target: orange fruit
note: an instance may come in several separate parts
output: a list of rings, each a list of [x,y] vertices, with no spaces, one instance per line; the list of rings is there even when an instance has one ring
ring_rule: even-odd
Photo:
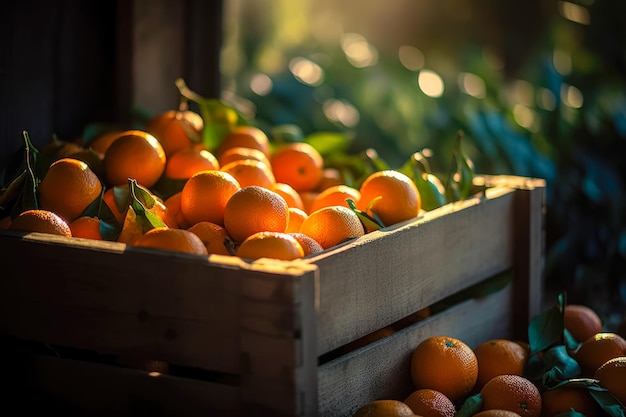
[[[40,209],[30,209],[21,213],[13,220],[9,229],[12,230],[27,232],[36,232],[60,235],[68,237],[71,237],[71,230],[65,220],[54,212]]]
[[[236,253],[238,257],[249,259],[270,258],[282,260],[291,260],[303,257],[304,253],[302,248],[298,241],[292,236],[285,233],[277,232],[257,232],[247,237],[240,245],[237,249]]]
[[[403,402],[407,404],[412,410],[414,414],[424,417],[454,417],[456,413],[456,409],[455,406],[450,399],[441,392],[431,389],[424,388],[413,391]]]
[[[162,146],[154,136],[147,132],[139,130],[128,130],[121,133],[119,137],[109,146],[104,155],[104,168],[108,185],[113,186],[126,184],[129,178],[135,180],[146,187],[152,187],[160,178],[165,170],[166,156]]]
[[[40,208],[54,212],[69,222],[80,216],[88,206],[101,196],[102,184],[96,175],[85,162],[70,158],[61,158],[51,164],[38,187],[38,192]]]
[[[483,398],[482,410],[496,409],[509,410],[517,413],[521,416],[534,417],[539,417],[542,409],[542,400],[541,395],[537,387],[529,380],[522,376],[516,375],[500,375],[493,378],[484,385],[480,392]]]
[[[156,215],[166,225],[171,228],[178,228],[180,227],[177,219],[175,213],[170,212],[164,202],[159,199],[155,196],[153,196],[155,199],[153,207],[148,209],[151,213]]]
[[[287,233],[295,232],[299,232],[301,226],[304,221],[308,216],[303,210],[293,207],[288,207],[289,215],[288,222],[286,230]]]
[[[586,388],[578,387],[558,387],[558,388],[547,390],[542,393],[542,408],[541,417],[551,417],[559,414],[569,412],[571,408],[587,417],[594,417],[597,413],[598,405]]]
[[[525,364],[528,357],[528,351],[518,343],[514,341],[505,339],[492,339],[479,344],[474,350],[478,363],[478,377],[476,387],[479,389],[491,379],[496,376],[506,374],[523,375]]]
[[[98,136],[93,139],[88,143],[88,147],[92,149],[96,152],[104,156],[106,151],[113,141],[117,139],[120,135],[121,131],[117,130],[113,130],[115,131],[110,131],[102,134]]]
[[[313,202],[310,208],[311,212],[315,211],[323,207],[334,206],[344,206],[349,207],[349,206],[346,200],[351,199],[357,204],[361,196],[360,191],[352,187],[345,185],[336,185],[325,189],[319,193]]]
[[[421,208],[421,201],[419,193],[413,181],[407,176],[395,170],[376,171],[364,180],[359,189],[362,197],[356,206],[361,210],[369,213],[374,212],[382,221],[385,226],[389,226],[404,221],[417,217]],[[378,201],[372,202],[376,197],[381,197]]]
[[[187,230],[197,235],[201,239],[207,250],[208,254],[232,255],[231,254],[228,249],[227,242],[230,238],[225,228],[217,224],[206,221],[201,221],[188,228]]]
[[[492,409],[488,410],[484,410],[477,413],[472,416],[474,417],[521,417],[519,414],[512,411],[506,410],[495,409]]]
[[[12,221],[11,217],[8,215],[0,219],[0,230],[7,230],[10,228]]]
[[[588,306],[575,304],[569,304],[564,307],[564,326],[579,343],[602,331],[603,329],[601,319],[595,311]]]
[[[303,192],[299,192],[301,199],[303,203],[303,208],[306,213],[311,213],[311,207],[313,203],[313,202],[317,197],[320,193],[316,191],[301,191]]]
[[[473,350],[461,340],[446,336],[432,336],[420,342],[412,352],[410,368],[413,385],[415,389],[429,388],[441,392],[454,402],[466,395],[474,388],[478,375],[478,362]]]
[[[322,191],[332,186],[346,184],[341,173],[338,169],[329,167],[322,170],[322,177],[317,187],[317,191]]]
[[[168,110],[154,115],[147,123],[145,130],[154,136],[160,143],[167,157],[182,149],[190,147],[196,143],[201,142],[201,137],[204,124],[201,115],[189,110],[184,111]]]
[[[237,147],[242,147],[256,149],[262,151],[266,156],[270,156],[270,145],[269,140],[264,131],[257,127],[253,126],[234,126],[225,136],[219,146],[217,151],[218,159],[224,154],[226,150]]]
[[[104,165],[103,161],[104,155],[92,149],[84,149],[84,150],[71,154],[67,157],[80,160],[86,163],[90,168],[98,177],[103,182],[105,178],[104,173]]]
[[[278,194],[266,188],[258,186],[249,186],[242,188],[233,194],[229,200],[224,210],[224,225],[226,229],[235,242],[242,242],[250,236],[258,232],[278,232],[285,233],[287,226],[289,213],[287,204],[283,198]]]
[[[348,208],[343,206],[331,206],[322,208],[310,214],[302,223],[300,228],[300,232],[308,235],[314,239],[325,249],[332,247],[347,240],[363,236],[365,232],[362,224],[359,218],[355,212]]]
[[[593,378],[598,380],[600,386],[605,388],[619,400],[622,405],[626,405],[626,354],[609,360],[599,367],[594,373]]]
[[[369,402],[361,406],[351,417],[410,417],[415,415],[409,406],[401,401],[388,399],[378,400]]]
[[[69,157],[70,155],[84,150],[84,147],[77,143],[61,140],[55,138],[50,141],[44,144],[40,149],[41,154],[47,156],[50,160],[55,161],[59,159]]]
[[[590,377],[594,375],[595,371],[607,361],[616,357],[626,356],[626,340],[617,334],[610,332],[600,332],[582,342],[573,356],[580,366],[582,375]]]
[[[292,236],[299,242],[303,250],[304,254],[303,256],[307,256],[313,254],[323,251],[322,247],[319,243],[309,236],[301,233],[293,232],[287,232]]]
[[[295,189],[288,184],[283,183],[275,182],[271,188],[274,191],[281,195],[286,201],[289,207],[297,208],[303,210],[304,210],[304,204],[300,195]]]
[[[255,160],[247,159],[249,160],[240,160],[231,162],[221,167],[221,170],[230,174],[239,182],[242,188],[253,185],[260,186],[271,189],[276,181],[274,175],[269,167],[262,162]]]
[[[298,192],[314,190],[318,185],[322,177],[323,165],[323,159],[319,152],[312,146],[306,143],[289,143],[281,146],[274,151],[270,158],[271,165],[277,182],[287,183],[293,187]]]
[[[227,203],[233,194],[241,188],[236,179],[228,173],[217,170],[207,170],[198,172],[188,179],[181,192],[181,211],[184,217],[190,225],[203,221],[208,221],[220,225],[224,225],[224,211]]]
[[[237,146],[227,149],[221,154],[220,154],[218,159],[221,166],[225,165],[236,160],[249,159],[257,160],[266,164],[268,167],[271,166],[270,161],[267,155],[262,151],[258,149],[254,148]]]
[[[174,179],[187,179],[197,172],[205,170],[218,170],[220,167],[218,160],[212,153],[207,150],[198,148],[188,147],[179,150],[167,157],[165,172],[166,177]]]
[[[100,230],[100,219],[96,217],[85,216],[81,216],[69,223],[69,225],[73,237],[85,238],[95,240],[103,240]]]
[[[181,209],[181,201],[182,191],[180,191],[175,193],[169,197],[163,202],[171,216],[175,218],[179,228],[187,229],[191,226],[184,216]]]
[[[203,242],[196,234],[184,229],[179,229],[163,227],[151,229],[138,238],[134,243],[134,246],[153,248],[203,255],[208,255],[207,250]]]

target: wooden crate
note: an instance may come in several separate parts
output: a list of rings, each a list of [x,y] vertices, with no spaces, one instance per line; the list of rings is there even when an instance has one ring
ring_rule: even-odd
[[[541,308],[545,184],[542,180],[508,177],[480,177],[484,191],[469,199],[433,210],[414,220],[378,231],[306,259],[289,262],[265,260],[249,263],[235,257],[190,255],[132,247],[114,242],[100,242],[38,234],[0,233],[2,264],[0,283],[0,327],[11,386],[11,397],[22,406],[43,403],[72,415],[159,415],[350,416],[362,403],[379,398],[401,398],[411,391],[408,367],[410,351],[424,338],[438,333],[458,337],[473,346],[491,337],[526,338],[526,324]],[[393,334],[352,350],[371,333],[401,323]],[[167,367],[167,372],[151,373],[148,366],[128,366],[142,359]],[[424,320],[409,320],[428,306],[432,314]]]

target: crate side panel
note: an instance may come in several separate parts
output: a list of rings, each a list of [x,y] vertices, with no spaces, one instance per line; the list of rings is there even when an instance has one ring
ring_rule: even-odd
[[[322,354],[395,321],[478,282],[483,279],[508,269],[512,264],[514,200],[514,190],[508,189],[490,199],[473,198],[467,201],[449,205],[401,228],[372,233],[370,237],[346,246],[340,256],[332,255],[311,260],[320,267],[320,318],[318,351]]]
[[[245,263],[233,256],[230,264],[209,262],[205,257],[157,251],[145,251],[123,245],[81,246],[77,243],[67,244],[67,239],[45,236],[31,239],[13,234],[2,234],[0,238],[0,251],[6,255],[7,270],[11,272],[0,277],[0,332],[24,339],[124,356],[145,356],[182,365],[234,373],[240,372],[240,320],[241,280],[265,276],[272,280],[275,276],[296,274],[303,269],[266,270]],[[293,310],[293,300],[285,303],[287,310]]]
[[[316,326],[318,283],[317,268],[308,274],[301,276],[275,278],[270,280],[264,277],[242,280],[243,296],[241,300],[241,346],[243,366],[241,380],[242,392],[241,397],[243,410],[251,415],[268,416],[283,415],[287,416],[300,415],[317,416],[317,356],[314,351],[316,344]],[[291,311],[287,306],[292,305]]]
[[[403,400],[413,390],[410,375],[410,357],[413,350],[421,341],[431,336],[444,335],[458,338],[473,348],[483,341],[493,338],[509,338],[513,333],[513,287],[510,283],[506,288],[488,296],[466,301],[364,348],[321,366],[318,371],[319,384],[320,414],[329,417],[341,417],[350,416],[362,405],[375,399],[394,399]]]
[[[11,398],[22,410],[27,403],[39,408],[43,402],[48,411],[61,411],[71,415],[112,416],[152,415],[159,416],[195,416],[218,415],[226,417],[240,415],[240,391],[237,386],[168,375],[158,375],[132,369],[48,356],[31,356],[21,358],[17,380],[27,380],[26,383],[12,387],[14,394]]]

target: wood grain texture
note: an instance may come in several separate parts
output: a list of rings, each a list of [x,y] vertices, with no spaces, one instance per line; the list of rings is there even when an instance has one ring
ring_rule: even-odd
[[[422,218],[404,225],[370,234],[339,249],[312,259],[320,269],[321,283],[318,352],[322,354],[402,318],[407,315],[511,267],[513,260],[515,201],[513,189],[504,189],[489,199],[477,197],[462,202],[451,204],[426,214]]]
[[[318,414],[327,417],[349,417],[363,404],[378,399],[391,399],[404,400],[413,389],[410,377],[410,358],[413,350],[420,342],[430,336],[441,335],[458,338],[473,348],[482,342],[494,338],[510,337],[513,331],[513,286],[509,285],[505,289],[480,299],[471,299],[464,302],[359,350],[323,365],[318,369],[320,406]]]

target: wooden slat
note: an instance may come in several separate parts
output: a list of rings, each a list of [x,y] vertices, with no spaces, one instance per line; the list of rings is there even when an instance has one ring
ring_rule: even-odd
[[[316,327],[318,283],[317,268],[313,273],[301,276],[267,277],[258,276],[242,280],[241,321],[240,336],[243,367],[241,384],[242,388],[242,404],[246,412],[257,416],[270,415],[302,415],[317,416],[317,357],[315,353],[316,339]],[[259,260],[267,263],[267,268],[276,268],[276,262],[269,260]],[[292,306],[291,310],[286,306]]]
[[[318,352],[322,354],[402,318],[418,310],[511,267],[513,261],[512,244],[514,236],[515,190],[502,187],[491,192],[490,198],[476,197],[431,211],[417,220],[404,225],[369,234],[358,240],[311,260],[320,268],[321,283]]]
[[[518,297],[516,301],[515,319],[518,324],[517,328],[523,329],[517,338],[526,337],[525,330],[530,320],[542,311],[542,292],[544,287],[543,272],[543,258],[545,242],[545,212],[546,208],[545,193],[545,182],[541,180],[527,180],[525,184],[519,185],[516,194],[516,205],[515,226],[516,230],[515,253],[516,293]]]
[[[378,399],[394,399],[403,400],[412,390],[410,375],[410,357],[413,350],[420,342],[430,336],[443,335],[458,338],[473,348],[482,342],[492,338],[509,338],[513,333],[513,285],[509,284],[505,289],[480,299],[471,299],[391,335],[360,350],[319,367],[318,375],[319,381],[320,415],[327,417],[342,417],[352,415],[358,407],[370,401]]]
[[[8,232],[0,236],[0,252],[6,257],[5,270],[11,272],[0,277],[0,332],[23,339],[119,355],[144,356],[181,365],[232,373],[241,372],[241,323],[260,321],[269,322],[264,310],[246,309],[247,318],[242,321],[242,281],[249,279],[266,279],[272,286],[286,277],[313,276],[316,267],[307,264],[290,265],[289,269],[269,268],[259,264],[248,264],[235,257],[223,257],[220,263],[209,262],[206,257],[147,250],[116,244],[94,245],[90,242],[35,234],[23,236]],[[262,293],[256,298],[269,297],[264,301],[274,309],[273,316],[294,317],[296,307],[288,294],[279,292]],[[272,323],[283,337],[293,338],[292,321]]]
[[[152,376],[143,371],[48,356],[38,356],[17,360],[20,367],[19,374],[11,375],[28,382],[22,386],[12,386],[10,392],[15,392],[14,396],[6,397],[7,401],[22,410],[30,405],[40,412],[43,403],[50,414],[64,412],[64,415],[86,415],[98,417],[149,415],[160,416],[197,416],[216,415],[227,417],[241,415],[240,387],[167,375]]]

